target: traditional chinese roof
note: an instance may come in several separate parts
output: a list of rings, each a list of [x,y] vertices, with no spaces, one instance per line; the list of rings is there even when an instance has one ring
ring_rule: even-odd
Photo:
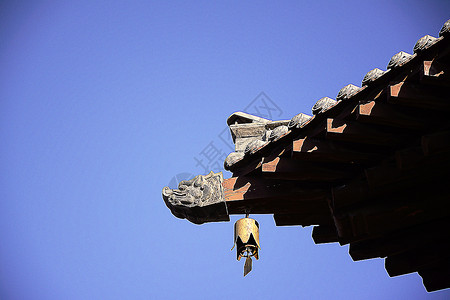
[[[231,115],[227,120],[235,145],[235,151],[226,158],[224,167],[233,173],[232,178],[222,179],[220,189],[215,197],[208,180],[215,175],[199,176],[190,181],[180,183],[179,190],[163,189],[163,196],[167,205],[176,216],[200,223],[229,220],[229,214],[273,214],[277,226],[293,225],[312,226],[314,243],[338,242],[342,245],[350,244],[349,253],[354,260],[385,257],[385,267],[391,277],[418,271],[427,290],[432,291],[450,287],[450,191],[446,185],[449,181],[450,149],[450,20],[443,25],[438,38],[427,35],[417,41],[411,54],[402,51],[393,56],[387,65],[386,71],[377,68],[364,75],[361,88],[351,84],[340,89],[335,100],[327,97],[319,99],[312,108],[312,116],[302,113],[295,115],[291,120],[273,121],[239,112]]]

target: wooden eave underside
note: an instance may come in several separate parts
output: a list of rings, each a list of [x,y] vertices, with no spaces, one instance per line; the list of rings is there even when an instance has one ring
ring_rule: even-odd
[[[359,91],[357,95],[340,102],[330,110],[315,116],[306,127],[291,130],[283,136],[237,164],[232,170],[234,176],[223,183],[229,214],[273,214],[277,225],[316,225],[313,229],[313,238],[316,243],[337,242],[350,245],[350,255],[356,260],[386,256],[386,268],[390,277],[418,271],[428,291],[450,287],[450,191],[448,187],[450,160],[450,100],[449,41],[445,39],[425,54],[419,54],[404,67],[392,70],[390,76],[384,76]]]

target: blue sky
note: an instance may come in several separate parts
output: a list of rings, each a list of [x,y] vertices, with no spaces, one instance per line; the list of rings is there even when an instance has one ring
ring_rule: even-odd
[[[450,3],[446,1],[281,1],[277,2],[199,1],[188,2],[174,1],[3,1],[0,5],[0,166],[0,299],[225,299],[250,296],[259,299],[442,299],[449,297],[449,291],[426,293],[418,274],[389,278],[382,259],[353,262],[348,254],[348,247],[335,244],[315,245],[311,238],[311,228],[293,227],[276,227],[271,216],[255,216],[261,226],[261,257],[247,277],[242,278],[243,262],[237,262],[232,248],[233,222],[242,216],[233,216],[231,222],[197,225],[173,217],[162,200],[161,191],[178,173],[205,174],[196,160],[211,142],[223,154],[229,154],[231,141],[221,140],[227,117],[235,111],[254,108],[252,101],[262,92],[279,108],[273,119],[288,119],[300,112],[309,113],[314,103],[323,96],[334,98],[343,86],[352,83],[359,86],[365,73],[376,67],[384,70],[391,56],[402,50],[411,53],[415,42],[427,33],[436,37],[444,22],[450,18]]]

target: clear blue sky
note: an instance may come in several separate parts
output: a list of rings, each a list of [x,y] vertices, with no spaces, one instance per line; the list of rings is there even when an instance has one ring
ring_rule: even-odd
[[[257,1],[253,2],[171,1],[1,1],[0,9],[0,299],[235,299],[239,297],[258,299],[444,299],[450,296],[448,291],[427,294],[417,273],[389,279],[381,259],[353,263],[346,247],[335,244],[315,245],[311,238],[311,228],[275,227],[272,216],[256,216],[261,225],[261,257],[248,277],[242,278],[243,262],[237,262],[232,248],[233,222],[197,225],[173,217],[162,201],[161,189],[180,173],[203,174],[203,170],[195,160],[211,142],[221,151],[229,153],[229,145],[218,139],[231,113],[244,109],[262,91],[281,109],[274,119],[288,119],[300,112],[308,113],[318,99],[325,96],[335,98],[340,88],[350,83],[359,85],[365,73],[376,67],[384,70],[391,56],[402,50],[411,53],[415,42],[427,33],[436,36],[444,22],[450,18],[450,3],[445,1]]]

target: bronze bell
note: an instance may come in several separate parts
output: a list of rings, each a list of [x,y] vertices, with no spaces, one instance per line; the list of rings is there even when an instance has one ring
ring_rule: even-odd
[[[237,258],[238,262],[242,257],[247,257],[244,266],[244,277],[251,271],[252,267],[252,262],[251,257],[255,257],[258,261],[259,257],[258,252],[260,248],[259,241],[259,225],[257,221],[250,218],[246,217],[236,221],[234,231],[234,245],[232,249],[236,246],[237,252]]]

